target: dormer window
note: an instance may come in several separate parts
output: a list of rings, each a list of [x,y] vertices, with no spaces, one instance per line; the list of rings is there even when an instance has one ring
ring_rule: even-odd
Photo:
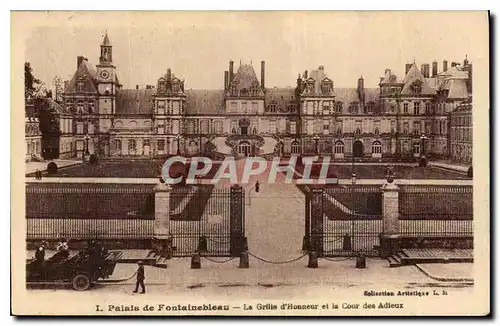
[[[233,84],[232,86],[231,84],[231,89],[230,91],[231,95],[236,96],[237,94],[237,88],[235,84]]]
[[[369,102],[366,107],[367,113],[373,113],[374,105],[374,103],[373,102]]]
[[[323,94],[327,94],[331,92],[332,90],[332,84],[329,82],[323,82],[321,86],[321,89]]]
[[[77,92],[84,92],[84,81],[83,79],[79,79],[77,82]]]
[[[249,93],[248,89],[244,88],[240,90],[240,96],[248,96],[249,94]]]
[[[351,102],[349,106],[349,112],[355,114],[358,112],[358,103],[356,102]]]
[[[166,92],[166,83],[164,79],[160,79],[158,82],[158,91],[162,93]]]
[[[412,93],[416,94],[420,94],[422,90],[422,82],[420,80],[416,80],[411,86]]]
[[[311,82],[310,81],[307,85],[307,91],[308,93],[312,93],[313,92],[314,84]]]
[[[268,107],[268,112],[275,113],[277,110],[278,105],[274,102],[272,102]]]
[[[343,103],[341,102],[336,102],[335,105],[335,112],[338,113],[342,113],[343,107]]]

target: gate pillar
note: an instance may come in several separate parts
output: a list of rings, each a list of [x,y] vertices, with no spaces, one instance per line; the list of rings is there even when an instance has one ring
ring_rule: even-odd
[[[399,249],[400,226],[399,223],[399,187],[391,182],[387,182],[382,187],[382,203],[383,225],[383,232],[380,236],[380,255],[382,258],[386,258],[396,253]]]
[[[230,191],[230,253],[231,257],[239,257],[245,249],[244,222],[244,212],[243,189],[240,185],[232,185]]]
[[[317,253],[318,257],[324,256],[323,255],[323,194],[324,190],[323,187],[313,186],[315,187],[311,187],[311,196],[310,200],[311,210],[310,216],[311,222],[311,250]]]
[[[153,249],[159,253],[162,256],[170,258],[172,254],[172,242],[169,233],[170,211],[170,202],[171,186],[160,182],[155,188],[154,234],[153,241]]]

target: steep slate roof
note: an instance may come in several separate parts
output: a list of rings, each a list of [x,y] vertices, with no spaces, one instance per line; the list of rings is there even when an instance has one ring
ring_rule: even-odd
[[[288,112],[288,107],[290,104],[294,104],[296,99],[295,94],[295,89],[290,87],[286,88],[280,88],[274,87],[276,88],[272,88],[266,89],[265,98],[266,105],[275,102],[278,106],[278,111],[284,112]]]
[[[259,81],[254,70],[252,66],[248,64],[242,64],[238,69],[231,83],[236,83],[237,85],[237,90],[240,91],[240,90],[245,88],[249,90],[250,90],[252,84],[256,84],[260,85]]]
[[[186,114],[191,115],[199,114],[216,115],[224,113],[224,90],[187,90],[184,92],[186,95]]]
[[[449,90],[448,94],[448,98],[465,99],[467,99],[469,94],[468,93],[466,81],[465,79],[451,79],[445,82],[446,88],[447,86]]]
[[[153,114],[153,99],[154,89],[118,89],[116,96],[116,114]]]
[[[319,69],[313,70],[310,72],[308,80],[313,79],[315,84],[314,85],[314,93],[316,94],[320,94],[322,93],[321,89],[321,85],[324,80],[327,79],[331,82],[331,79],[327,77],[327,76],[324,70],[324,66],[321,66],[317,68]]]
[[[102,45],[107,46],[111,46],[111,45],[107,32],[106,33],[103,40]]]
[[[45,99],[49,105],[49,109],[53,109],[61,115],[71,115],[72,113],[69,109],[53,100],[52,98],[49,98]]]
[[[406,75],[403,81],[405,84],[400,94],[407,95],[412,94],[411,87],[414,82],[418,80],[422,82],[420,94],[431,95],[435,94],[435,90],[430,87],[418,68],[415,63],[414,63]]]
[[[334,88],[335,97],[335,101],[342,102],[348,104],[352,102],[359,102],[359,98],[357,88]],[[379,95],[379,88],[364,88],[365,96],[365,103],[372,101],[376,103]]]
[[[90,63],[86,60],[83,60],[75,73],[72,78],[67,85],[64,91],[65,93],[69,93],[76,92],[76,88],[78,79],[83,78],[84,80],[84,91],[90,93],[97,93],[97,72],[95,67]]]

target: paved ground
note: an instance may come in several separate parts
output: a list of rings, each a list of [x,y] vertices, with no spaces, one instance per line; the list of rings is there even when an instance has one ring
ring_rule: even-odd
[[[472,282],[474,273],[474,263],[449,263],[447,264],[417,264],[417,267],[428,276],[437,281],[450,282]]]

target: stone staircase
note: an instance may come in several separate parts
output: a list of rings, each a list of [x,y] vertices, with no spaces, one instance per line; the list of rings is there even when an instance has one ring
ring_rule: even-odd
[[[422,263],[450,263],[473,262],[473,249],[454,249],[432,248],[427,249],[403,249],[397,253],[391,256],[387,259],[389,263],[389,267],[397,267],[406,265],[410,265]]]
[[[259,149],[259,155],[261,155],[274,154],[277,143],[278,143],[276,139],[272,137],[263,137],[264,142],[263,146]]]
[[[212,142],[215,146],[216,147],[215,152],[225,155],[232,155],[232,148],[227,145],[226,142],[226,137],[215,137]]]

